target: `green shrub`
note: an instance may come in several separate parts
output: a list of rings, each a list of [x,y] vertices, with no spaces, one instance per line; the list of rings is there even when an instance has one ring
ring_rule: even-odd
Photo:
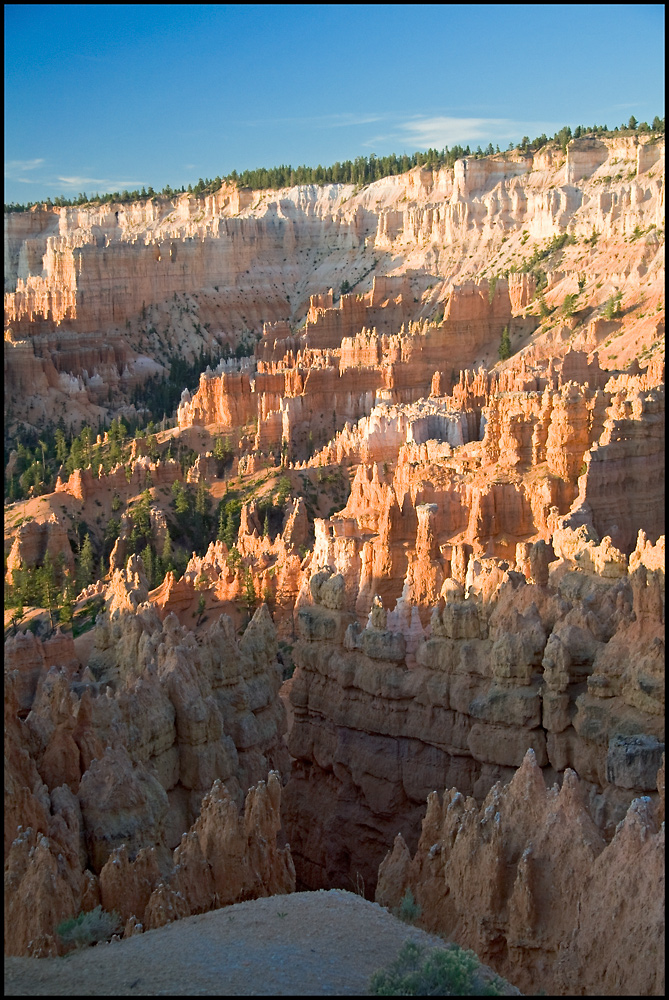
[[[114,911],[110,912],[104,911],[99,904],[93,911],[80,913],[76,918],[72,918],[61,923],[57,928],[56,932],[64,944],[82,947],[110,939],[114,933],[120,930],[121,925],[120,916]]]
[[[540,292],[537,297],[540,312],[540,316],[542,320],[548,318],[551,314],[551,310],[546,302],[544,295]]]
[[[576,294],[566,294],[562,304],[561,311],[562,315],[567,318],[573,316],[575,310]]]
[[[420,918],[422,910],[420,906],[415,900],[411,889],[407,888],[398,907],[392,910],[394,916],[406,923],[413,924]]]
[[[502,995],[503,981],[495,976],[486,982],[482,975],[482,968],[474,952],[455,946],[445,949],[432,949],[425,954],[425,949],[413,942],[406,940],[397,958],[387,969],[374,972],[369,985],[369,995],[388,996],[463,996],[481,995],[494,996]]]

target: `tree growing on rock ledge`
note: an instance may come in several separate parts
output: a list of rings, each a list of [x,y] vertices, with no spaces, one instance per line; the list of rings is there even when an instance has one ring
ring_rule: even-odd
[[[511,346],[508,326],[505,326],[502,332],[499,349],[499,361],[506,361],[511,355]]]
[[[621,306],[622,296],[622,292],[618,291],[607,300],[604,309],[604,316],[606,320],[611,320],[620,315],[622,311]]]

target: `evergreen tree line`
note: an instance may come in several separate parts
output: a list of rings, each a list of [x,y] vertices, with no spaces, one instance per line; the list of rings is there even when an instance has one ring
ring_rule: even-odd
[[[151,187],[88,196],[84,191],[69,199],[61,196],[41,202],[4,204],[5,212],[22,212],[41,204],[58,207],[92,204],[127,203],[148,198],[170,199],[187,191],[197,196],[214,193],[226,182],[256,190],[271,189],[305,184],[348,183],[365,185],[388,176],[397,175],[417,166],[440,167],[452,167],[456,159],[466,156],[488,156],[500,152],[499,146],[494,147],[490,142],[484,151],[479,144],[475,151],[459,145],[416,152],[411,155],[363,156],[326,166],[309,167],[304,165],[294,168],[289,165],[238,172],[234,169],[227,177],[199,178],[197,184],[173,188],[167,183],[159,193]],[[534,152],[550,143],[557,143],[564,151],[571,139],[590,135],[610,137],[622,133],[665,133],[665,119],[655,115],[650,125],[631,116],[628,121],[610,130],[607,125],[578,126],[573,130],[567,125],[550,137],[544,133],[532,140],[525,135],[516,147],[510,142],[507,150],[517,148],[522,152]]]
[[[132,390],[131,401],[142,413],[141,418],[114,418],[108,426],[101,420],[96,427],[84,425],[78,434],[66,426],[62,416],[55,427],[51,422],[40,433],[28,427],[20,428],[11,439],[6,435],[4,445],[4,464],[6,469],[12,447],[17,451],[17,460],[12,475],[5,475],[5,499],[12,502],[53,491],[59,471],[68,476],[76,469],[91,468],[96,476],[101,465],[106,474],[120,462],[125,461],[132,438],[148,436],[149,456],[154,460],[160,456],[154,434],[157,422],[173,417],[185,386],[192,392],[197,389],[201,371],[218,363],[219,354],[202,353],[191,363],[176,355],[169,359],[170,371],[167,377],[154,376]],[[242,345],[234,352],[225,344],[219,356],[239,356],[248,349]],[[189,463],[180,449],[178,456],[185,470],[194,460]],[[97,436],[103,436],[108,429],[108,443],[97,445]],[[167,457],[172,457],[170,448]]]
[[[62,417],[56,426],[48,424],[40,435],[33,429],[25,427],[18,431],[12,440],[5,439],[5,468],[9,460],[9,452],[12,446],[18,454],[13,473],[5,476],[5,497],[10,502],[25,499],[31,495],[41,495],[52,491],[59,471],[67,476],[77,469],[91,468],[96,476],[101,465],[106,473],[125,459],[132,436],[141,436],[139,421],[131,420],[125,422],[119,417],[113,419],[108,428],[108,441],[103,444],[97,444],[97,437],[104,435],[106,428],[102,421],[96,428],[84,424],[79,434],[67,428]],[[153,426],[150,422],[146,431],[152,434]],[[158,453],[154,440],[155,458]]]
[[[209,489],[202,479],[196,486],[178,481],[173,484],[171,503],[172,517],[160,547],[156,543],[151,523],[152,492],[147,487],[129,512],[132,526],[126,537],[125,563],[135,554],[142,558],[148,583],[153,588],[160,585],[170,570],[180,577],[185,570],[191,551],[203,556],[212,540],[219,539],[227,544],[232,569],[241,569],[241,556],[236,546],[244,497],[239,490],[227,490],[214,515]],[[105,524],[101,542],[93,539],[84,521],[75,524],[76,538],[71,541],[75,566],[74,573],[67,570],[63,553],[55,561],[48,552],[40,565],[15,571],[13,585],[5,584],[5,605],[14,611],[13,618],[15,626],[21,621],[25,607],[42,607],[49,610],[53,629],[58,623],[70,626],[73,622],[74,600],[83,588],[103,578],[109,571],[110,554],[120,533],[123,502],[115,493],[111,506],[112,514]],[[282,476],[273,494],[257,505],[263,534],[272,540],[281,529],[291,488],[289,477]],[[249,568],[244,571],[244,588],[243,599],[250,609],[258,602]],[[231,453],[226,443],[218,438],[214,451],[222,462],[230,461]]]
[[[97,578],[95,555],[90,536],[87,532],[75,561],[76,568],[74,575],[65,569],[65,558],[61,552],[55,561],[48,550],[40,566],[23,567],[13,572],[13,585],[5,584],[5,604],[12,612],[12,622],[16,625],[22,620],[25,606],[46,608],[49,612],[52,629],[58,624],[73,625],[74,600],[77,594]]]
[[[17,451],[17,460],[12,474],[5,477],[5,496],[11,502],[52,491],[59,471],[63,470],[67,476],[76,469],[92,467],[96,473],[100,464],[107,471],[123,458],[123,445],[131,430],[120,418],[113,419],[109,427],[109,442],[105,445],[97,444],[97,437],[105,433],[105,426],[101,421],[96,428],[85,424],[78,435],[67,428],[62,416],[55,427],[51,422],[44,428],[41,434],[31,428],[24,427],[17,432],[12,439],[5,438],[4,459],[6,468],[9,458],[9,452],[12,447]]]
[[[184,388],[193,393],[198,387],[200,375],[208,367],[216,367],[221,357],[226,358],[231,356],[240,357],[239,350],[247,351],[242,345],[233,353],[227,344],[216,355],[202,351],[192,363],[176,355],[168,358],[170,369],[168,377],[155,375],[133,388],[131,395],[131,401],[136,408],[144,411],[144,416],[151,422],[157,422],[174,416]]]

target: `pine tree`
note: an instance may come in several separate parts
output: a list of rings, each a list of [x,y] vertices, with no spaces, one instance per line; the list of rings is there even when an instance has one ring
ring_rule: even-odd
[[[42,464],[42,471],[43,479],[46,483],[46,471],[45,456],[48,449],[46,442],[41,438],[38,443],[41,450]]]
[[[550,310],[545,300],[543,293],[539,293],[537,297],[539,305],[540,315],[541,319],[544,320],[550,316]]]
[[[188,493],[181,487],[176,497],[175,504],[175,508],[177,515],[183,516],[187,515],[190,510],[190,506]]]
[[[80,434],[80,438],[82,446],[84,463],[85,467],[91,466],[91,451],[92,431],[89,426],[84,426]]]
[[[233,548],[237,539],[238,529],[235,523],[234,513],[231,510],[227,515],[223,539],[229,549]]]
[[[77,469],[84,467],[83,445],[79,438],[75,437],[72,442],[70,449],[70,454],[66,464],[67,471],[71,472]]]
[[[133,522],[134,526],[131,535],[132,545],[136,546],[142,542],[149,545],[151,538],[151,519],[150,515],[151,501],[151,493],[146,489],[142,494],[141,499],[134,509],[132,513]]]
[[[567,318],[572,316],[575,310],[575,301],[577,296],[574,292],[570,294],[566,294],[561,307],[561,314]]]
[[[249,612],[250,613],[257,603],[257,597],[254,585],[252,572],[250,567],[247,567],[244,580],[244,595],[243,599]]]
[[[226,509],[223,502],[219,503],[218,516],[218,525],[216,537],[217,541],[225,541],[226,511]]]
[[[173,568],[172,558],[173,556],[172,541],[168,530],[166,534],[161,554],[161,558],[163,566],[163,572],[166,573]]]
[[[147,544],[141,553],[141,558],[144,566],[146,578],[150,586],[153,586],[154,580],[154,569],[153,554],[150,545]]]
[[[41,600],[42,606],[48,609],[50,615],[52,628],[54,628],[57,622],[58,612],[58,591],[56,581],[56,574],[55,567],[49,553],[47,551],[41,568],[38,572],[41,586]]]
[[[507,325],[505,326],[502,332],[499,350],[499,359],[503,361],[507,360],[511,355],[511,346],[509,333]]]
[[[612,320],[621,313],[622,292],[619,291],[611,296],[607,301],[604,308],[604,317],[608,320]]]
[[[74,610],[74,603],[71,589],[68,585],[62,593],[59,612],[59,617],[60,623],[67,626],[71,626],[73,622]]]
[[[209,494],[204,480],[199,480],[195,501],[195,512],[204,518],[208,512],[209,504]]]
[[[89,535],[87,532],[79,554],[79,561],[78,586],[79,590],[83,589],[92,583],[94,564],[94,555],[92,543]]]

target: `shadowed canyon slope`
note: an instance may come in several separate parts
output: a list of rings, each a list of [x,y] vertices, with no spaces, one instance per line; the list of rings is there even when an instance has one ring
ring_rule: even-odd
[[[458,160],[453,169],[417,169],[358,189],[346,184],[259,192],[223,186],[215,195],[11,214],[5,220],[5,385],[8,434],[100,427],[75,460],[63,458],[51,484],[5,506],[6,585],[12,595],[26,577],[56,563],[64,581],[79,580],[85,532],[101,568],[76,595],[76,607],[99,611],[92,629],[73,636],[33,607],[6,619],[5,938],[8,955],[62,955],[58,925],[99,905],[118,914],[125,937],[232,902],[302,889],[343,887],[397,908],[409,889],[421,909],[420,925],[464,945],[521,989],[565,995],[663,993],[664,700],[664,137],[574,139],[567,148]],[[211,364],[182,395],[171,419],[120,444],[110,418],[140,419],[143,396],[180,360],[206,358]],[[17,627],[27,612],[45,623],[38,637]],[[9,479],[21,458],[14,449],[7,465]],[[218,503],[218,530],[205,511]],[[169,561],[177,541],[183,562]]]

